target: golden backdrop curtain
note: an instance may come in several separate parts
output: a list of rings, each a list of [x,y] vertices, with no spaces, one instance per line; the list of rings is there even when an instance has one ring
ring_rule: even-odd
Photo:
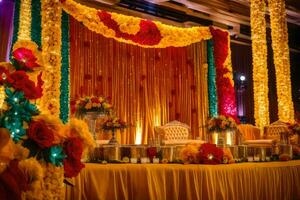
[[[74,99],[88,95],[99,95],[110,97],[115,108],[117,115],[128,123],[129,127],[119,137],[119,142],[124,144],[141,143],[145,144],[149,138],[153,138],[154,134],[154,126],[162,125],[173,120],[177,120],[185,123],[191,126],[192,134],[192,138],[205,138],[205,122],[207,118],[208,108],[206,70],[206,45],[204,42],[191,45],[187,47],[177,48],[172,47],[163,49],[142,48],[137,46],[122,43],[109,39],[90,31],[74,19],[70,19],[70,34],[71,80],[71,98]]]

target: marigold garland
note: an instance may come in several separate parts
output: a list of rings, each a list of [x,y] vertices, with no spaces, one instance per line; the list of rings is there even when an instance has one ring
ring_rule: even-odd
[[[89,29],[105,36],[109,38],[113,38],[119,41],[144,47],[159,48],[163,48],[171,46],[178,47],[186,46],[204,40],[210,39],[212,37],[208,27],[201,27],[183,28],[166,25],[156,21],[144,20],[140,18],[128,16],[120,14],[98,10],[80,4],[72,0],[66,0],[62,2],[61,0],[63,9],[77,20],[81,22]]]
[[[61,21],[62,9],[58,1],[47,0],[43,0],[41,5],[42,25],[42,43],[44,56],[44,62],[45,66],[44,75],[45,80],[44,89],[44,94],[41,100],[41,105],[40,105],[42,112],[49,112],[55,116],[59,116],[60,106],[60,88],[61,74],[59,73],[61,70],[61,26],[60,28]]]
[[[269,118],[269,110],[268,87],[268,79],[267,56],[267,49],[266,32],[265,9],[265,0],[251,0],[251,24],[252,46],[253,68],[253,78],[254,100],[254,112],[255,124],[263,130],[263,127],[270,123]]]
[[[292,98],[291,84],[290,73],[290,61],[288,41],[288,37],[286,17],[285,4],[285,0],[269,0],[269,5],[271,24],[271,31],[273,54],[274,62],[275,66],[276,78],[277,96],[278,106],[278,116],[279,120],[284,121],[294,121],[294,110]]]
[[[30,40],[31,38],[31,0],[22,0],[20,6],[20,18],[19,25],[18,40]]]

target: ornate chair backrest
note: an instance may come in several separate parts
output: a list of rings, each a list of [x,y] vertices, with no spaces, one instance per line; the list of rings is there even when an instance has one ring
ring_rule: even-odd
[[[240,132],[243,139],[244,140],[255,140],[260,139],[260,129],[257,127],[250,124],[241,124],[237,126],[239,132]]]
[[[277,121],[273,123],[268,126],[266,126],[264,132],[265,130],[265,138],[268,139],[273,139],[280,140],[281,136],[281,134],[287,133],[288,132],[288,128],[287,124],[283,122],[278,120],[279,121]]]
[[[188,125],[181,122],[174,120],[176,121],[172,121],[162,126],[155,127],[155,132],[157,132],[160,136],[162,140],[170,140],[174,141],[187,140],[189,139],[190,129],[190,128]]]

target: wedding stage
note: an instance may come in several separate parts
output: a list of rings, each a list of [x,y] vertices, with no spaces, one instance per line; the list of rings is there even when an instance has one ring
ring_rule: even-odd
[[[184,199],[188,200],[205,199],[229,199],[233,200],[250,199],[260,199],[279,200],[300,199],[300,161],[256,163],[243,163],[227,165],[193,165],[171,164],[103,164],[87,163],[85,167],[78,176],[71,181],[75,187],[66,186],[66,200],[76,199],[80,200],[87,199],[91,199],[95,200],[100,199],[140,199],[145,200]]]

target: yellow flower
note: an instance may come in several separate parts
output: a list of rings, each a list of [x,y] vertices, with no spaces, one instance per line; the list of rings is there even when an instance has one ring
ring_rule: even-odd
[[[32,118],[34,119],[32,120],[41,120],[45,122],[49,128],[53,131],[54,135],[54,139],[53,144],[58,144],[65,140],[66,137],[65,136],[63,130],[63,125],[60,119],[57,117],[50,115],[42,114],[44,115],[40,115]]]
[[[197,144],[189,144],[185,146],[180,152],[180,158],[186,163],[199,163],[199,158],[198,153],[199,155],[199,149],[201,145]]]
[[[90,102],[85,105],[85,109],[89,110],[90,109],[92,108],[92,103]]]
[[[44,172],[41,165],[40,164],[35,158],[28,158],[30,159],[23,160],[19,162],[19,169],[28,177],[29,181],[30,185],[31,184],[36,181],[40,181],[42,180],[44,176]]]
[[[82,120],[77,119],[75,118],[71,118],[69,123],[66,126],[64,131],[66,136],[69,137],[79,137],[83,142],[83,146],[84,150],[83,157],[84,157],[95,148],[96,145],[91,133],[89,132],[88,125]]]

